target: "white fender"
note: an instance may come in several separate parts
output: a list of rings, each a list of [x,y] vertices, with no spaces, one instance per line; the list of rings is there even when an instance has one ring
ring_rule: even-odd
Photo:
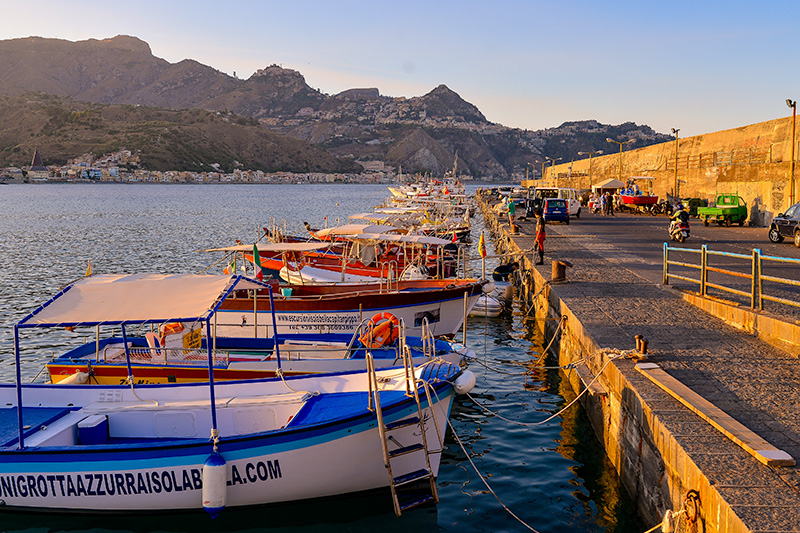
[[[474,373],[468,370],[464,370],[456,379],[454,383],[454,389],[457,394],[465,394],[471,391],[474,387],[476,383],[476,377]]]
[[[202,472],[202,489],[203,507],[214,519],[223,510],[226,504],[227,465],[225,460],[222,456],[215,452],[208,457],[203,465]]]
[[[58,382],[58,384],[70,384],[74,385],[87,383],[89,377],[89,373],[80,371],[82,372],[77,372]]]

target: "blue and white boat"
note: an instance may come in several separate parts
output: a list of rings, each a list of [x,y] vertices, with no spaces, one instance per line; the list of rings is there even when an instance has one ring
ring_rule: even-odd
[[[256,289],[264,284],[238,276],[181,276],[142,276],[138,283],[132,280],[69,286],[15,325],[16,385],[0,385],[0,508],[84,512],[178,511],[204,508],[214,516],[224,508],[294,501],[390,487],[398,514],[408,506],[436,498],[435,483],[447,420],[455,393],[471,390],[475,378],[470,372],[438,360],[414,367],[406,357],[404,366],[376,370],[367,355],[367,371],[257,380],[214,382],[212,344],[208,343],[208,381],[204,383],[134,386],[99,385],[93,386],[22,384],[20,365],[20,330],[39,327],[120,326],[124,342],[127,328],[170,321],[202,321],[209,337],[214,315],[225,295],[236,289]],[[403,502],[402,487],[421,481],[429,481],[430,493],[421,498]],[[79,298],[62,298],[74,290]],[[163,297],[148,298],[154,291]],[[170,297],[180,291],[182,298]]]

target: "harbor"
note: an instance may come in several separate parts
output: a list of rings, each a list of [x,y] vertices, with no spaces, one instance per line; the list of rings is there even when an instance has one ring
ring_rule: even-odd
[[[537,531],[643,531],[643,526],[594,436],[588,430],[588,420],[576,404],[561,412],[573,398],[559,371],[541,358],[542,342],[535,320],[517,299],[499,318],[468,318],[467,343],[479,359],[469,367],[480,378],[471,398],[459,399],[455,404],[438,479],[440,504],[412,510],[396,518],[388,493],[267,508],[281,531],[337,531],[346,524],[361,530],[377,527],[388,530],[456,528],[460,530],[512,530],[522,527],[505,509],[509,509]],[[210,259],[199,250],[253,237],[264,223],[264,212],[287,218],[290,232],[302,232],[301,219],[318,223],[328,216],[332,223],[345,222],[348,213],[370,209],[388,194],[383,186],[302,188],[307,199],[319,195],[322,201],[306,201],[302,217],[290,216],[286,199],[297,193],[298,187],[251,188],[244,197],[238,188],[141,186],[117,188],[115,202],[107,203],[107,186],[47,186],[35,200],[49,206],[45,211],[34,210],[24,187],[8,186],[4,214],[8,235],[7,245],[15,276],[4,278],[3,381],[13,381],[11,326],[69,282],[83,275],[89,258],[96,273],[160,271],[166,273],[197,272],[207,268]],[[151,522],[151,528],[180,531],[209,526],[237,532],[251,529],[253,512],[229,508],[213,522],[204,513],[182,520],[166,517]],[[24,382],[33,379],[45,361],[31,348],[45,344],[48,357],[84,340],[80,332],[52,336],[30,336],[26,330],[21,336]],[[23,514],[9,516],[3,523],[10,532],[59,523],[57,518]],[[123,520],[115,526],[103,518],[71,518],[70,530],[99,529],[127,530]],[[492,269],[499,259],[490,241],[487,268]],[[57,252],[59,267],[40,277],[54,258],[48,250]],[[473,238],[479,236],[483,217],[473,217]],[[239,201],[236,221],[225,216],[234,201]],[[80,248],[74,245],[76,233],[83,236]],[[169,256],[157,251],[167,246],[173,251]],[[31,244],[31,231],[42,237]],[[478,272],[480,260],[473,262],[472,272]],[[331,514],[320,517],[320,509]]]
[[[800,430],[795,413],[800,369],[793,319],[785,315],[754,312],[722,298],[705,297],[653,281],[651,265],[625,253],[625,244],[615,245],[602,241],[602,219],[569,226],[548,224],[544,265],[535,265],[534,247],[535,221],[518,221],[513,229],[506,218],[491,209],[495,203],[485,196],[481,206],[501,251],[521,261],[523,294],[537,317],[545,317],[545,337],[560,365],[572,367],[569,377],[610,460],[647,524],[659,524],[668,514],[687,531],[730,532],[759,531],[782,532],[797,531],[800,526],[800,479],[795,463],[800,453]]]

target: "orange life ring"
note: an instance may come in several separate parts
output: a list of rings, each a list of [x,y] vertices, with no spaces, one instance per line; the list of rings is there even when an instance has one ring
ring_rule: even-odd
[[[367,348],[376,349],[390,344],[398,338],[400,330],[399,325],[399,319],[393,315],[387,312],[381,312],[376,314],[369,320],[367,330],[365,334],[359,337],[359,341]]]

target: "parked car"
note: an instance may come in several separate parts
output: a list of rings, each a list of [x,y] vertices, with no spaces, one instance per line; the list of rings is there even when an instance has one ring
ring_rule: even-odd
[[[768,234],[769,240],[774,243],[780,243],[787,237],[793,238],[795,246],[800,248],[800,202],[789,207],[785,213],[780,213],[772,220]]]
[[[569,225],[570,221],[570,218],[566,199],[558,198],[546,198],[543,202],[543,216],[546,222],[563,222]]]
[[[581,209],[581,203],[579,199],[578,193],[574,188],[558,187],[537,187],[534,189],[528,188],[528,210],[534,210],[541,205],[541,201],[548,198],[556,198],[565,200],[570,215],[580,219]]]

